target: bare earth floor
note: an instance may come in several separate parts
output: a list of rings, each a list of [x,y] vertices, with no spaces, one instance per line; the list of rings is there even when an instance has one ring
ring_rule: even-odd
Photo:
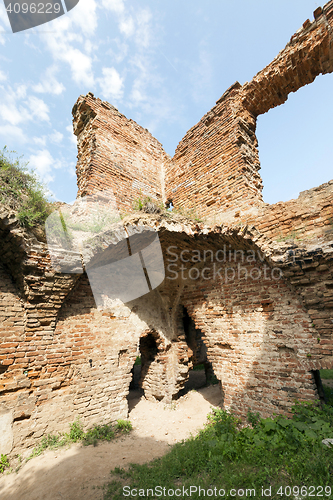
[[[103,496],[101,486],[109,480],[109,473],[115,466],[124,467],[131,463],[143,463],[165,454],[169,449],[170,445],[182,440],[197,432],[205,424],[207,415],[211,410],[211,406],[218,406],[221,402],[221,394],[218,384],[189,392],[183,396],[171,407],[166,407],[163,402],[153,403],[141,398],[138,391],[131,391],[129,399],[130,414],[129,418],[133,425],[134,429],[131,434],[109,443],[102,443],[95,447],[91,446],[85,447],[80,444],[76,444],[67,449],[48,451],[24,464],[18,472],[5,475],[0,478],[0,500],[101,500]]]

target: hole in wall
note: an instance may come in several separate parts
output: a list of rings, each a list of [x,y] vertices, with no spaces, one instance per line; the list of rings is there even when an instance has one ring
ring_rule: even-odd
[[[323,369],[319,371],[322,385],[325,396],[328,404],[329,404],[333,407],[333,369]]]
[[[333,111],[332,87],[333,83],[333,74],[318,75],[314,82],[301,88],[296,93],[290,93],[285,103],[270,110],[266,113],[258,116],[256,133],[259,144],[259,157],[261,164],[261,169],[260,173],[264,184],[263,193],[264,202],[272,204],[297,198],[300,192],[320,185],[332,179],[331,159],[333,155],[333,144],[331,139],[333,131],[331,118]]]
[[[312,373],[317,390],[320,400],[323,403],[327,403],[327,399],[323,386],[321,378],[320,370],[312,370]]]
[[[183,326],[185,334],[185,339],[188,346],[193,353],[190,359],[193,365],[189,372],[189,379],[185,384],[183,389],[179,392],[177,396],[180,397],[193,389],[199,389],[202,387],[213,384],[218,383],[218,381],[216,377],[212,366],[207,357],[207,348],[203,340],[204,338],[204,334],[201,329],[196,328],[193,320],[188,313],[187,309],[183,306]]]
[[[129,387],[129,393],[127,397],[129,409],[130,412],[138,402],[144,393],[144,389],[142,387],[144,380],[148,373],[150,365],[154,361],[158,351],[156,340],[151,332],[141,337],[139,343],[139,353],[133,366],[131,372],[132,378]]]
[[[0,364],[0,375],[6,372],[9,367],[9,365],[4,365]]]

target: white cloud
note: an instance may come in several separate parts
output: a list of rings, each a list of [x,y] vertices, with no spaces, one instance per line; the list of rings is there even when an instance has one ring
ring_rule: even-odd
[[[36,136],[32,138],[33,143],[38,145],[41,146],[46,146],[47,138],[46,136],[38,137]]]
[[[50,153],[46,148],[37,152],[37,154],[33,154],[28,158],[29,166],[30,167],[36,170],[37,174],[46,182],[50,182],[54,180],[54,176],[51,176],[52,168],[56,168],[56,162]]]
[[[190,73],[191,77],[192,89],[192,96],[194,101],[201,104],[203,95],[207,96],[211,89],[212,82],[214,81],[213,69],[213,65],[211,59],[211,55],[209,51],[205,49],[204,42],[202,42],[199,51],[197,64],[193,67]]]
[[[49,134],[49,137],[50,141],[56,144],[60,144],[62,141],[64,136],[63,135],[63,134],[58,131],[54,130],[53,133]]]
[[[135,31],[135,27],[133,18],[131,16],[127,18],[120,21],[119,28],[121,33],[122,33],[129,37],[133,35]]]
[[[71,47],[63,55],[62,59],[68,62],[71,68],[73,80],[79,85],[81,84],[92,85],[94,84],[94,79],[92,71],[92,59],[88,56],[83,53],[78,49]]]
[[[148,48],[150,44],[151,40],[151,23],[152,15],[149,9],[141,9],[138,13],[136,17],[136,21],[137,27],[135,35],[136,44],[144,48]]]
[[[76,148],[77,146],[77,138],[75,134],[73,132],[73,127],[72,125],[68,125],[66,128],[70,135],[69,136],[71,142]]]
[[[89,35],[93,35],[97,27],[98,22],[97,21],[96,8],[97,6],[95,0],[80,0],[79,4],[74,8],[76,9],[70,12],[70,18],[73,24],[78,26],[84,34]]]
[[[17,87],[16,90],[10,88],[6,88],[1,85],[0,89],[4,96],[6,94],[6,100],[0,103],[0,116],[2,120],[7,122],[14,126],[16,126],[20,123],[30,120],[30,115],[28,110],[22,106],[18,107],[17,101],[25,97],[26,95],[26,86],[21,86]]]
[[[102,6],[109,10],[110,10],[119,14],[123,13],[125,9],[124,0],[102,0]]]
[[[4,81],[7,80],[7,76],[5,74],[1,69],[0,72],[0,81]]]
[[[63,16],[51,22],[55,30],[52,32],[41,32],[41,38],[50,52],[54,60],[68,63],[72,73],[72,79],[79,85],[87,85],[91,86],[95,83],[92,70],[92,58],[73,45],[75,43],[87,46],[86,42],[87,36],[92,35],[97,25],[97,19],[95,15],[95,0],[81,0],[79,6],[83,1],[83,6],[81,12],[82,16],[75,18],[78,6],[73,11],[73,15],[69,17],[72,11],[67,16]],[[83,37],[74,27],[74,23],[79,26],[84,35]]]
[[[41,81],[36,85],[33,88],[34,91],[40,93],[48,93],[58,95],[62,93],[65,89],[64,85],[56,79],[55,74],[57,70],[56,66],[50,66],[46,71]]]
[[[49,116],[49,109],[47,105],[43,100],[38,98],[34,96],[30,96],[28,99],[27,104],[31,112],[31,115],[40,121],[45,121],[49,122],[50,121]]]
[[[0,126],[0,132],[1,140],[3,144],[7,142],[9,144],[15,141],[15,142],[20,143],[26,143],[28,139],[21,128],[15,125],[9,125],[8,124]]]
[[[123,95],[123,78],[121,78],[119,74],[115,68],[111,67],[111,68],[102,68],[103,78],[98,79],[101,88],[102,94],[105,98],[110,99],[120,99]]]

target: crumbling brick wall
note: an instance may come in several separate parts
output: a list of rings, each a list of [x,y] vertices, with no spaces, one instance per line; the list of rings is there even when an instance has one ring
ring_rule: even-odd
[[[149,293],[125,304],[111,299],[106,307],[97,307],[86,274],[61,274],[52,268],[47,245],[20,227],[15,215],[4,207],[0,207],[0,316],[1,320],[0,385],[0,417],[6,416],[7,448],[13,452],[30,447],[46,432],[61,431],[79,415],[87,428],[95,422],[113,421],[127,416],[127,396],[135,359],[142,349],[143,365],[141,385],[147,398],[170,402],[184,386],[193,363],[193,345],[187,341],[183,320],[184,306],[202,335],[208,357],[221,384],[224,405],[244,416],[249,408],[267,415],[277,412],[287,413],[295,400],[315,400],[318,395],[312,371],[333,367],[333,318],[332,181],[301,194],[298,199],[270,206],[262,202],[255,128],[257,115],[285,101],[288,93],[313,80],[318,74],[332,71],[332,31],[333,1],[316,10],[314,23],[307,21],[273,62],[243,87],[237,83],[224,94],[213,109],[181,141],[172,160],[165,153],[161,145],[144,129],[89,93],[79,98],[73,110],[75,132],[78,138],[78,197],[112,187],[120,210],[131,211],[133,199],[147,195],[156,200],[172,200],[174,204],[210,217],[210,224],[205,225],[174,214],[147,215],[141,212],[133,214],[123,221],[126,227],[148,226],[158,232],[163,252],[166,276],[163,282]],[[107,263],[108,250],[99,246],[93,256],[95,266]],[[241,260],[247,252],[254,252],[255,260]],[[206,258],[189,260],[193,250]],[[216,258],[224,252],[227,260]]]
[[[116,109],[108,103],[95,98],[91,92],[84,96],[80,96],[73,109],[73,120],[74,132],[78,139],[78,157],[77,168],[78,196],[82,196],[106,189],[111,187],[115,194],[118,206],[123,212],[131,212],[133,200],[148,197],[160,202],[164,196],[164,164],[169,161],[169,157],[164,151],[161,144],[146,130],[133,121],[129,120]]]
[[[260,167],[257,138],[255,134],[257,116],[285,102],[290,92],[295,92],[301,87],[312,82],[320,74],[333,72],[333,5],[331,1],[322,8],[315,10],[313,23],[307,20],[293,36],[288,44],[270,64],[256,75],[253,79],[242,86],[237,82],[227,90],[212,109],[193,127],[188,131],[178,146],[172,161],[166,166],[166,198],[173,200],[174,206],[185,208],[196,213],[202,217],[210,217],[212,221],[220,213],[225,217],[227,212],[235,214],[252,207],[259,207],[263,205],[262,194],[262,181],[259,173]]]

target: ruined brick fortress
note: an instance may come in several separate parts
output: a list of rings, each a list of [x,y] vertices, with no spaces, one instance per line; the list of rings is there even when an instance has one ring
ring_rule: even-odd
[[[333,72],[333,0],[314,12],[314,21],[307,20],[273,61],[249,82],[232,85],[201,120],[181,140],[172,159],[150,133],[90,93],[79,97],[73,109],[73,123],[78,142],[77,180],[79,198],[112,187],[120,212],[128,214],[121,220],[124,227],[148,227],[157,230],[165,264],[165,280],[148,293],[129,302],[111,301],[108,307],[97,307],[86,273],[61,273],[53,268],[47,244],[21,228],[13,212],[0,206],[0,298],[0,410],[1,454],[33,446],[43,434],[65,429],[79,415],[86,427],[128,417],[127,397],[136,355],[142,357],[141,385],[146,398],[168,402],[175,398],[186,382],[190,370],[204,352],[220,382],[222,406],[244,416],[250,408],[266,416],[274,413],[287,413],[295,400],[316,400],[319,396],[318,369],[333,367],[333,181],[301,193],[297,200],[269,205],[263,202],[259,159],[255,132],[257,116],[287,101],[288,94],[313,81],[317,75]],[[175,211],[151,213],[133,210],[133,201],[147,195],[158,205],[172,202]],[[179,214],[197,213],[199,221]]]

